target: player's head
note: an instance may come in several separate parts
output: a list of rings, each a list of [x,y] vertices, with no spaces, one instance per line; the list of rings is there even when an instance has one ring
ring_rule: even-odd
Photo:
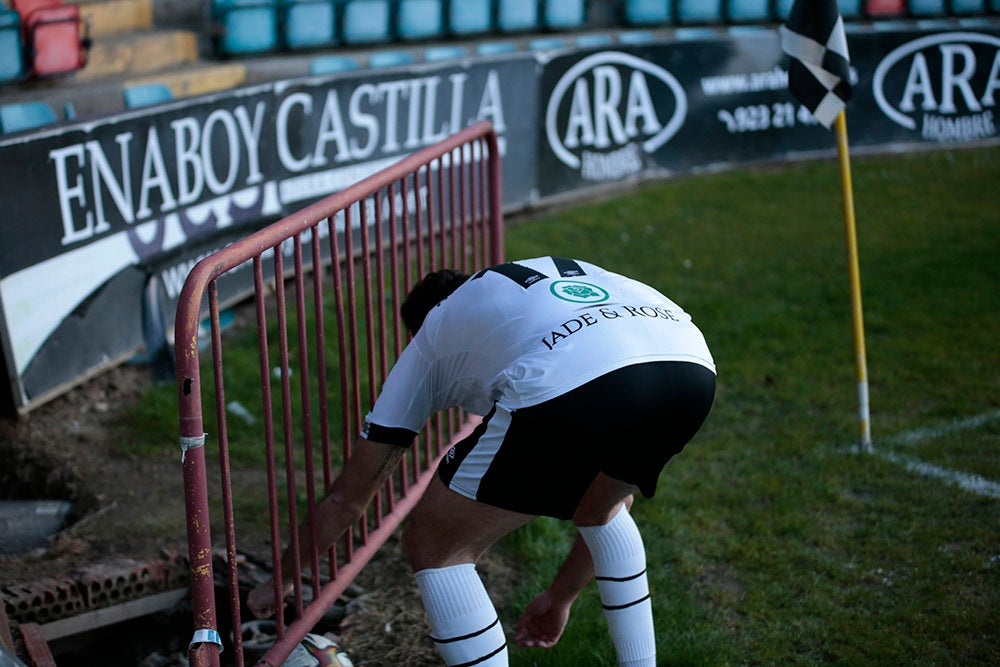
[[[412,288],[400,309],[401,316],[406,327],[411,334],[415,334],[422,324],[426,316],[432,308],[451,294],[469,278],[468,274],[448,269],[429,273]]]

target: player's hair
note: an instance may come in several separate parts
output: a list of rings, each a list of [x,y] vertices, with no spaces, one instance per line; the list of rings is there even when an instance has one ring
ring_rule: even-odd
[[[445,269],[429,273],[422,279],[414,285],[400,308],[400,313],[406,327],[411,334],[416,334],[430,310],[456,290],[469,278],[468,274],[449,269]]]

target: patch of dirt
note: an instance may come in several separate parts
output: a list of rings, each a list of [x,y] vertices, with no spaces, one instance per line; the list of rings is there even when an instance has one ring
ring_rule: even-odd
[[[166,444],[161,455],[130,455],[120,425],[125,412],[139,401],[151,381],[148,368],[124,365],[99,376],[14,421],[0,419],[0,455],[7,487],[0,491],[0,498],[67,499],[74,503],[69,526],[52,539],[48,548],[19,556],[0,556],[0,586],[31,583],[97,564],[123,559],[147,562],[163,558],[165,554],[187,553],[180,454],[174,433],[162,434]],[[378,553],[355,583],[365,592],[340,628],[341,644],[359,667],[440,665],[440,659],[430,641],[418,591],[396,536]],[[478,567],[499,611],[507,604],[514,586],[514,570],[496,551],[483,558]]]

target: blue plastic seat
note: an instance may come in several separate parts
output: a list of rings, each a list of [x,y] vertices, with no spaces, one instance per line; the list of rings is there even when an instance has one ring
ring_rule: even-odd
[[[315,76],[357,70],[359,66],[358,62],[351,56],[336,54],[325,54],[313,57],[310,63],[310,75]]]
[[[287,48],[294,50],[333,45],[337,43],[336,0],[283,0],[281,6],[284,43]]]
[[[19,79],[24,75],[24,63],[20,15],[15,11],[7,9],[0,5],[0,82],[11,81]]]
[[[226,55],[239,55],[272,51],[278,47],[278,22],[277,5],[275,0],[213,0],[213,12],[222,29],[222,34],[218,43],[219,50]]]
[[[677,21],[682,24],[701,23],[713,23],[722,21],[722,0],[677,0]]]
[[[945,0],[908,0],[908,9],[910,14],[914,16],[926,17],[933,16],[942,16],[946,14]]]
[[[373,43],[384,43],[392,41],[391,9],[389,0],[346,0],[343,8],[342,25],[342,40],[348,44]]]
[[[567,44],[566,40],[558,37],[542,37],[533,39],[528,42],[528,46],[531,50],[538,51],[544,51],[565,48]]]
[[[983,14],[986,10],[984,0],[951,0],[951,9],[954,14],[959,15],[966,15]]]
[[[735,22],[763,22],[770,19],[770,0],[727,0],[726,11],[726,17],[728,21]]]
[[[618,39],[621,44],[644,44],[652,42],[655,40],[653,33],[643,30],[631,30],[629,31],[623,31],[618,34]]]
[[[429,47],[424,50],[424,60],[431,62],[446,60],[456,60],[464,58],[468,56],[468,49],[458,46],[436,46],[434,47]]]
[[[448,31],[454,35],[468,35],[488,33],[493,30],[492,0],[450,0],[447,4],[447,13]]]
[[[838,4],[842,17],[846,20],[860,18],[862,14],[861,5],[861,0],[839,0]]]
[[[679,41],[709,39],[714,37],[718,34],[710,27],[702,26],[696,27],[687,27],[679,28],[674,31],[674,38]]]
[[[397,20],[397,36],[404,40],[411,40],[428,39],[441,36],[445,33],[444,16],[444,7],[441,0],[397,0],[396,16]]]
[[[586,24],[586,3],[582,0],[545,0],[542,21],[544,27],[555,30],[579,30]]]
[[[609,34],[603,33],[595,33],[591,34],[584,34],[576,38],[576,46],[583,48],[591,48],[611,45],[614,40]]]
[[[485,56],[495,55],[515,52],[519,50],[518,44],[512,42],[494,41],[492,42],[482,42],[477,44],[476,51],[478,55]]]
[[[59,120],[54,110],[49,104],[41,101],[32,101],[30,102],[12,103],[0,105],[0,133],[9,133],[32,129],[55,123]]]
[[[626,0],[624,8],[624,21],[630,25],[652,25],[669,23],[672,19],[671,0]]]
[[[152,82],[148,83],[131,85],[123,87],[123,95],[126,108],[139,108],[159,104],[173,100],[174,96],[170,88],[161,83]]]
[[[398,51],[392,50],[390,51],[381,51],[373,52],[369,57],[368,66],[371,68],[377,68],[398,66],[413,63],[416,59],[412,53],[405,51]]]
[[[497,0],[496,29],[503,33],[531,31],[536,31],[540,28],[539,24],[538,7],[536,0]]]
[[[776,19],[783,22],[789,18],[791,10],[794,0],[775,0],[774,11]]]

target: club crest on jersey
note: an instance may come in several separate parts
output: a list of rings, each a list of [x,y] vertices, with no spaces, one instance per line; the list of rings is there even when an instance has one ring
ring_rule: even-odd
[[[559,280],[553,282],[550,286],[550,290],[553,295],[560,299],[572,302],[589,304],[603,302],[609,300],[609,293],[604,289],[598,286],[585,282],[573,280]]]

